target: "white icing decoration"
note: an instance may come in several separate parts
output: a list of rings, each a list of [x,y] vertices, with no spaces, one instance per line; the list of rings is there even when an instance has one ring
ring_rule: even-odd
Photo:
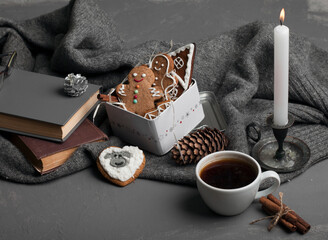
[[[158,115],[154,114],[158,112],[157,108],[156,110],[150,111],[152,112],[147,112],[144,117],[147,118],[147,117],[151,120],[156,118]]]
[[[118,93],[123,96],[126,96],[124,89],[124,84],[122,84],[120,89],[119,89]]]
[[[171,102],[166,102],[159,104],[156,109],[150,112],[147,112],[144,116],[146,119],[148,116],[148,119],[152,120],[159,116],[159,115],[171,105]]]
[[[140,76],[144,78],[145,76],[146,78],[146,73],[145,75],[144,73]]]
[[[126,106],[125,108],[125,103],[123,102],[106,102],[106,104],[110,104],[116,106],[120,106],[125,110],[127,110]],[[120,98],[119,100],[121,101]]]
[[[176,88],[172,88],[172,92],[171,90],[170,95],[172,100],[176,100],[177,99],[178,89]]]
[[[164,67],[164,64],[162,62],[161,67]]]
[[[168,100],[168,94],[172,99],[172,97],[176,97],[178,93],[177,88],[176,90],[177,83],[176,83],[174,78],[171,73],[172,73],[172,72],[168,74],[166,74],[166,77],[172,80],[172,84],[167,86],[164,90],[164,95],[166,100]],[[161,83],[162,87],[163,88],[164,88],[163,84],[163,80]]]
[[[163,102],[165,103],[161,103],[160,106],[159,104],[157,108],[159,113],[161,113],[168,108],[171,104],[171,102]]]
[[[155,61],[155,64],[158,64],[158,61]]]
[[[160,71],[161,69],[162,68],[158,68],[154,67],[154,68],[156,71]]]
[[[174,64],[178,70],[179,69],[182,68],[184,66],[184,62],[182,58],[180,57],[176,57],[178,58],[174,59]]]
[[[148,89],[152,90],[150,91],[152,95],[152,97],[160,97],[161,95],[160,96],[160,91],[156,91],[156,88],[152,87]]]
[[[129,146],[124,146],[122,149],[120,148],[111,147],[106,149],[101,153],[99,157],[99,161],[104,170],[108,173],[109,176],[115,179],[117,179],[121,181],[126,181],[132,177],[134,177],[134,175],[137,170],[143,162],[144,156],[143,151],[138,148],[139,147]],[[131,153],[130,157],[129,162],[126,166],[118,168],[110,165],[110,159],[108,159],[104,158],[107,153],[112,153],[113,151],[116,152],[127,151]]]
[[[137,75],[137,73],[133,73],[133,77],[136,77]]]
[[[186,56],[188,57],[186,67],[184,79],[183,79],[175,73],[178,77],[180,85],[186,90],[188,87],[190,79],[192,64],[192,58],[194,54],[194,44],[189,44],[185,46],[180,48],[173,52],[167,54],[171,56],[175,56],[179,53],[186,50],[187,49],[189,49],[189,54]]]
[[[155,80],[158,80],[158,77],[155,77]]]

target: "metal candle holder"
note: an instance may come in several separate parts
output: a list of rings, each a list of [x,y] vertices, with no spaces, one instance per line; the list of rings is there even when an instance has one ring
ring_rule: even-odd
[[[258,161],[262,168],[276,171],[277,172],[292,172],[300,169],[309,160],[310,156],[310,150],[304,142],[297,138],[287,136],[288,130],[293,124],[294,120],[293,116],[289,114],[288,117],[288,123],[284,126],[278,126],[273,123],[273,115],[270,115],[267,119],[267,124],[273,129],[274,138],[270,138],[264,139],[258,142],[254,147],[252,151],[253,157]]]

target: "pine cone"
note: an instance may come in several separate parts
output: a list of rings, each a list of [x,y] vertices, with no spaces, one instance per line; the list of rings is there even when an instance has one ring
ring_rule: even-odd
[[[175,145],[171,151],[172,157],[176,162],[176,163],[180,165],[184,165],[193,163],[197,163],[200,159],[209,154],[215,152],[222,150],[226,148],[228,144],[228,140],[224,134],[216,128],[213,129],[207,128],[201,129],[195,132],[191,133],[178,141],[181,151],[181,155],[180,153],[178,145]]]

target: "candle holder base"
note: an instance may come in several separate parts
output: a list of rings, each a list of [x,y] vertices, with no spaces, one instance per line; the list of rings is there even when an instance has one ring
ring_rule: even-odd
[[[308,161],[310,157],[310,150],[304,142],[297,138],[287,136],[284,141],[284,150],[285,154],[281,159],[277,159],[276,154],[278,147],[278,141],[274,138],[270,138],[259,141],[254,147],[252,151],[252,155],[259,163],[263,169],[273,170],[279,173],[283,173],[292,172],[301,169]]]

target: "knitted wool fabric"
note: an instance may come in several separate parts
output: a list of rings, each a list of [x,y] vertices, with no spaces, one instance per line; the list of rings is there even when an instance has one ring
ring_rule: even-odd
[[[19,23],[0,18],[0,44],[3,52],[18,51],[16,68],[48,74],[64,76],[71,72],[80,73],[86,76],[91,83],[100,84],[107,90],[120,82],[133,66],[140,62],[146,63],[154,50],[158,52],[170,49],[170,42],[149,41],[129,49],[124,47],[111,19],[91,0],[75,0],[65,7],[45,15]],[[255,121],[262,124],[263,137],[272,136],[272,131],[265,123],[267,115],[273,112],[273,25],[259,22],[254,22],[233,30],[196,43],[197,49],[193,76],[197,81],[200,91],[213,91],[216,95],[228,124],[225,134],[230,139],[228,149],[237,150],[249,154],[253,145],[248,141],[245,129],[248,124]],[[292,173],[280,174],[281,180],[285,182],[300,174],[317,162],[328,158],[328,119],[328,53],[318,48],[305,39],[291,33],[290,43],[289,111],[295,118],[295,124],[289,129],[289,135],[299,138],[307,144],[311,151],[311,159],[302,169]],[[34,170],[19,151],[4,136],[0,134],[0,176],[11,181],[26,183],[40,183],[68,175],[94,165],[95,159],[103,148],[110,145],[121,146],[125,145],[116,136],[112,138],[104,110],[102,107],[96,122],[110,137],[110,142],[88,144],[83,146],[61,167],[49,174],[41,176]],[[183,184],[195,185],[195,165],[177,166],[170,154],[159,157],[146,152],[146,165],[140,177]],[[175,44],[174,49],[185,44]],[[98,77],[91,77],[95,72]]]

